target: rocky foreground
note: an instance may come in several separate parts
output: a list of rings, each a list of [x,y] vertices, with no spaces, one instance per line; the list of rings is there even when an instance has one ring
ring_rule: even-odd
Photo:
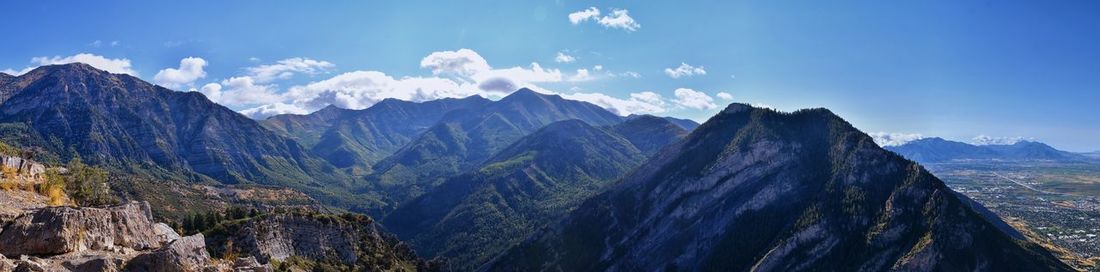
[[[211,258],[206,248],[205,239],[202,234],[182,237],[166,224],[153,222],[148,203],[131,202],[126,204],[101,208],[47,207],[23,214],[6,223],[0,231],[0,271],[272,271],[270,265],[260,265],[253,257],[241,258],[231,262]]]

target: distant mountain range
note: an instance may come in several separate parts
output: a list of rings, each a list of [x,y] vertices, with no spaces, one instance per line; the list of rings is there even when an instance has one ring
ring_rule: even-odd
[[[384,100],[362,111],[328,107],[308,115],[280,115],[258,122],[210,101],[198,92],[174,92],[127,75],[107,73],[83,64],[42,66],[18,77],[0,74],[0,142],[37,150],[59,163],[79,156],[89,163],[143,178],[110,185],[142,188],[126,194],[162,199],[180,198],[179,188],[258,184],[301,191],[333,208],[372,214],[402,239],[417,250],[425,257],[445,257],[452,269],[505,271],[798,270],[864,271],[899,270],[1068,270],[1045,250],[1028,241],[976,203],[958,195],[918,165],[875,145],[872,139],[826,109],[783,113],[734,103],[702,125],[687,120],[643,115],[622,117],[593,104],[521,89],[497,101],[476,97],[419,102]],[[890,149],[919,162],[974,158],[1069,159],[1084,157],[1032,142],[1005,146],[979,146],[929,139]],[[284,224],[280,233],[309,233],[319,225],[349,223],[317,214],[307,224]],[[165,180],[183,187],[140,186]],[[375,256],[358,251],[354,256]]]
[[[383,100],[369,108],[361,110],[342,109],[330,106],[308,115],[276,115],[261,122],[265,127],[298,141],[336,167],[346,169],[352,174],[365,175],[372,172],[372,166],[379,161],[391,155],[402,147],[415,139],[451,111],[482,107],[492,102],[477,95],[461,99],[443,99],[419,103],[390,99]]]
[[[1074,161],[1086,159],[1084,155],[1058,150],[1048,145],[1033,141],[1021,141],[1007,145],[974,145],[966,143],[946,140],[941,138],[925,138],[916,140],[897,146],[887,146],[886,149],[897,153],[912,160],[925,163],[945,162],[955,160],[1039,160],[1054,161]]]

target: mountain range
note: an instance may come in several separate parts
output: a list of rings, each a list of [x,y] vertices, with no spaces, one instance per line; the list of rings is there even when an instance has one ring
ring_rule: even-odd
[[[923,167],[897,154],[919,161],[975,157],[1054,158],[1067,154],[1037,143],[977,147],[927,141],[927,150],[920,142],[891,152],[877,146],[871,138],[825,108],[786,113],[734,103],[702,125],[687,120],[643,115],[622,117],[593,104],[521,89],[496,101],[477,97],[416,102],[387,99],[361,111],[328,107],[307,115],[278,115],[258,122],[208,100],[198,92],[176,92],[124,74],[113,74],[82,64],[42,66],[18,77],[0,74],[0,142],[42,151],[38,156],[55,164],[75,158],[119,172],[143,177],[129,183],[199,184],[210,187],[260,185],[298,190],[328,205],[317,210],[335,209],[369,213],[405,242],[386,241],[386,247],[363,246],[365,251],[409,243],[421,257],[443,257],[456,270],[528,271],[671,270],[993,270],[1069,270],[1066,266],[976,203],[952,191]],[[337,220],[325,214],[310,217],[309,229],[367,222],[373,219]],[[308,235],[309,230],[297,223],[280,224],[280,234]],[[170,187],[145,186],[160,189],[138,192],[154,198],[180,192]],[[394,252],[355,252],[356,258]],[[257,224],[255,238],[272,234]],[[306,256],[328,253],[296,252]]]
[[[890,270],[913,271],[1036,271],[1067,270],[1067,266],[1037,245],[1011,236],[977,211],[919,165],[878,147],[872,139],[829,111],[820,109],[784,113],[734,103],[702,125],[685,139],[666,148],[627,175],[611,189],[584,202],[560,222],[544,230],[482,267],[490,271],[807,271],[881,271]]]
[[[383,222],[423,254],[448,257],[457,268],[471,270],[577,206],[581,201],[600,192],[628,171],[640,164],[652,150],[679,140],[686,134],[680,127],[665,119],[649,116],[642,116],[605,129],[598,128],[576,119],[552,123],[517,141],[481,165],[479,169],[447,180],[439,188],[417,198],[389,214]]]
[[[1028,160],[1064,161],[1073,161],[1087,159],[1084,155],[1058,150],[1043,143],[1032,141],[1020,141],[1012,144],[1000,145],[976,145],[933,137],[915,140],[896,146],[887,146],[886,149],[893,151],[907,158],[924,163],[944,162],[955,160]]]
[[[41,148],[66,160],[78,155],[87,162],[136,171],[162,172],[192,180],[214,180],[226,184],[249,183],[313,186],[326,186],[348,182],[346,178],[324,161],[294,141],[276,134],[234,111],[212,102],[199,93],[174,91],[150,84],[125,74],[112,74],[81,63],[42,66],[18,77],[8,77],[0,82],[0,139],[11,144]]]

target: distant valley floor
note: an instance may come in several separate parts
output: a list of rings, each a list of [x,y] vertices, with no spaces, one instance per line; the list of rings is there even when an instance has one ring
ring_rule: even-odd
[[[924,163],[927,168],[953,189],[977,201],[1008,221],[1018,221],[1017,228],[1024,224],[1032,232],[1049,242],[1074,254],[1080,265],[1096,267],[1096,263],[1100,258],[1100,193],[1100,163],[1028,161],[957,160],[952,162]]]

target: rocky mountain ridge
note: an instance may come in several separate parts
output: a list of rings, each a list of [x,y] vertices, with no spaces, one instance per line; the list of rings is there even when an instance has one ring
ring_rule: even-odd
[[[1067,271],[1071,269],[1037,245],[1005,233],[978,212],[920,166],[878,147],[871,138],[824,108],[784,113],[734,103],[692,132],[687,138],[665,149],[631,173],[612,189],[585,202],[565,219],[535,235],[481,268],[491,271],[633,271],[672,270],[705,271],[807,271],[811,270],[876,271],[988,270]]]

